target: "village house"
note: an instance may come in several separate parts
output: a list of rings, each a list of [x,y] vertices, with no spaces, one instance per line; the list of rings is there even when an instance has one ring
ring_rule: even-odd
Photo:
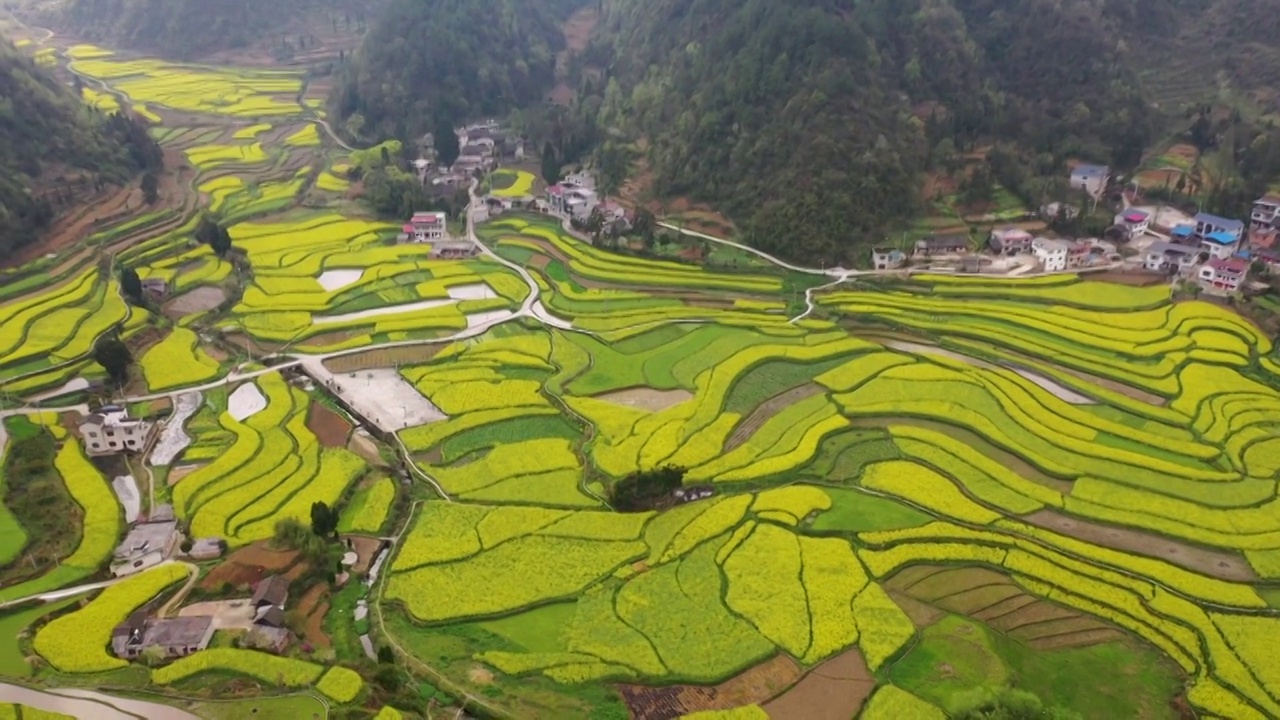
[[[1197,243],[1195,231],[1195,227],[1191,225],[1180,225],[1173,228],[1170,232],[1170,236],[1173,241],[1179,244],[1186,245],[1196,245]]]
[[[1200,245],[1201,249],[1209,253],[1210,257],[1216,259],[1225,259],[1230,257],[1238,251],[1240,244],[1240,237],[1225,231],[1216,231],[1202,238]]]
[[[1280,228],[1280,193],[1269,193],[1254,202],[1251,214],[1251,224],[1254,229],[1275,228]]]
[[[1093,246],[1088,243],[1080,241],[1069,241],[1067,244],[1067,252],[1066,265],[1067,269],[1077,269],[1085,266],[1089,264],[1093,249]]]
[[[439,241],[445,239],[447,235],[447,222],[445,212],[415,212],[409,223],[402,226],[403,234],[408,241],[418,243]]]
[[[1224,233],[1230,235],[1237,244],[1243,238],[1244,225],[1242,221],[1225,218],[1207,213],[1199,213],[1194,217],[1196,238],[1203,240],[1214,234]]]
[[[599,203],[595,192],[587,187],[560,184],[547,187],[547,199],[551,213],[567,218],[571,217],[583,221],[589,218],[591,213]]]
[[[970,250],[969,237],[962,235],[953,236],[933,236],[919,240],[915,244],[914,257],[931,257],[945,255],[967,254]]]
[[[107,405],[86,417],[79,425],[78,429],[85,446],[86,453],[91,456],[113,454],[142,450],[147,446],[156,428],[155,424],[145,420],[130,418],[124,408],[113,405]]]
[[[111,645],[114,655],[124,659],[136,659],[149,648],[160,648],[165,659],[182,657],[206,649],[211,642],[215,629],[214,619],[209,616],[198,616],[167,618],[146,618],[142,611],[132,614],[125,622],[113,628]]]
[[[1247,277],[1250,265],[1249,261],[1243,258],[1214,258],[1202,266],[1198,274],[1198,279],[1202,288],[1207,292],[1218,294],[1230,294],[1236,292]]]
[[[1174,270],[1185,272],[1191,269],[1197,262],[1199,249],[1179,244],[1157,241],[1148,246],[1144,264],[1145,269],[1154,272],[1169,272]]]
[[[284,608],[287,602],[289,582],[286,578],[276,575],[271,575],[259,581],[249,603],[255,612],[252,631],[254,645],[280,653],[288,645],[292,636],[286,627]]]
[[[1027,231],[1017,228],[1005,228],[993,230],[988,241],[988,245],[993,252],[1000,255],[1012,256],[1031,252],[1033,236]]]
[[[168,295],[169,289],[169,283],[162,278],[147,278],[141,280],[141,286],[143,294],[149,299],[155,302],[161,301]]]
[[[1067,269],[1069,243],[1059,240],[1040,237],[1032,240],[1032,252],[1041,264],[1044,272],[1055,272]]]
[[[453,260],[474,258],[478,253],[478,249],[474,243],[465,240],[437,242],[433,244],[429,253],[430,259]]]
[[[874,269],[879,270],[890,270],[902,267],[906,261],[906,257],[904,253],[896,248],[886,247],[879,247],[872,250],[872,260]]]
[[[1073,168],[1070,177],[1069,184],[1072,189],[1082,190],[1095,199],[1099,199],[1110,181],[1110,167],[1102,165],[1081,164]]]
[[[170,519],[137,523],[132,526],[124,539],[114,551],[110,569],[113,576],[119,577],[136,573],[159,564],[170,557],[182,542],[183,534],[178,529],[176,521]]]
[[[1150,228],[1152,220],[1150,214],[1144,211],[1134,209],[1130,209],[1116,215],[1114,225],[1123,228],[1127,234],[1126,240],[1143,236]]]

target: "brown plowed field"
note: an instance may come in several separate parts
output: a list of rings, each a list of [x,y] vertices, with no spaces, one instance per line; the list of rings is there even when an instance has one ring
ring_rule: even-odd
[[[321,403],[311,403],[307,420],[307,426],[316,436],[323,447],[333,448],[346,446],[352,427],[351,423],[344,417]]]
[[[783,720],[793,718],[809,720],[845,720],[856,716],[875,687],[876,683],[861,653],[854,648],[824,662],[815,668],[793,687],[780,696],[764,705],[765,710],[772,719]]]
[[[725,710],[765,702],[798,680],[802,674],[800,666],[788,656],[779,655],[715,686],[680,685],[661,687],[621,685],[619,689],[635,720],[670,720],[686,714],[710,710]]]

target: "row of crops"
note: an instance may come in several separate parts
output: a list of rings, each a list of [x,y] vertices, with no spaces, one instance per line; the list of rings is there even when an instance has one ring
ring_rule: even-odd
[[[646,683],[719,682],[781,651],[809,667],[852,645],[859,648],[873,670],[905,652],[917,630],[880,586],[904,568],[924,564],[986,567],[1008,576],[1025,592],[1120,627],[1165,653],[1188,677],[1188,700],[1203,712],[1224,717],[1269,717],[1280,713],[1280,684],[1261,639],[1280,632],[1266,582],[1277,577],[1276,466],[1271,460],[1277,395],[1268,339],[1232,312],[1203,302],[1169,303],[1167,288],[1114,286],[1070,277],[1022,283],[977,283],[941,278],[819,294],[832,322],[777,330],[735,328],[731,322],[664,326],[608,340],[568,331],[512,325],[446,348],[429,363],[400,371],[449,418],[401,433],[424,471],[459,502],[424,506],[394,560],[384,600],[413,621],[443,627],[489,620],[499,634],[535,621],[549,603],[568,624],[555,644],[520,645],[521,630],[473,647],[472,657],[510,676],[542,676],[559,685],[623,679]],[[658,513],[609,513],[600,499],[615,478],[667,466],[687,468],[686,480],[715,484],[717,496]],[[1131,528],[1147,540],[1141,551],[1043,526],[1043,513]],[[924,513],[924,521],[847,524],[847,487],[859,490],[854,507],[878,497]],[[1192,546],[1242,558],[1229,572],[1179,556]],[[619,397],[641,390],[668,399],[643,407]],[[450,594],[449,587],[490,587],[484,594]]]
[[[257,383],[266,399],[266,408],[241,421],[228,411],[219,418],[220,427],[235,439],[210,462],[182,479],[173,490],[173,504],[179,517],[189,521],[194,537],[223,537],[233,546],[271,537],[276,523],[287,518],[309,523],[311,505],[318,501],[334,507],[347,489],[365,469],[364,462],[344,448],[322,448],[307,424],[309,398],[300,390],[289,386],[278,374],[263,375]]]

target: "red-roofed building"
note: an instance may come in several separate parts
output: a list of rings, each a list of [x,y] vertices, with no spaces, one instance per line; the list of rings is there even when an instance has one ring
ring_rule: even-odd
[[[1198,278],[1201,286],[1205,291],[1221,294],[1228,294],[1236,292],[1247,277],[1250,265],[1248,260],[1238,257],[1233,257],[1228,259],[1214,258],[1201,267]]]
[[[447,234],[447,226],[446,217],[443,212],[416,212],[402,230],[410,237],[408,239],[414,242],[431,242],[445,239]]]

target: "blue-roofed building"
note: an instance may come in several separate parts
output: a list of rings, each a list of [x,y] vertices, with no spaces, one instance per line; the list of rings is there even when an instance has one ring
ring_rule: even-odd
[[[1191,244],[1194,242],[1193,237],[1195,234],[1195,227],[1188,225],[1181,225],[1173,228],[1170,234],[1172,238],[1175,242],[1186,244]]]
[[[1203,249],[1209,252],[1210,256],[1217,259],[1227,259],[1236,253],[1240,245],[1240,236],[1227,231],[1216,231],[1203,237],[1200,244]]]
[[[1243,221],[1224,218],[1207,213],[1200,213],[1195,216],[1196,228],[1196,235],[1202,239],[1206,239],[1211,235],[1217,233],[1230,233],[1238,243],[1243,237],[1244,225]]]

